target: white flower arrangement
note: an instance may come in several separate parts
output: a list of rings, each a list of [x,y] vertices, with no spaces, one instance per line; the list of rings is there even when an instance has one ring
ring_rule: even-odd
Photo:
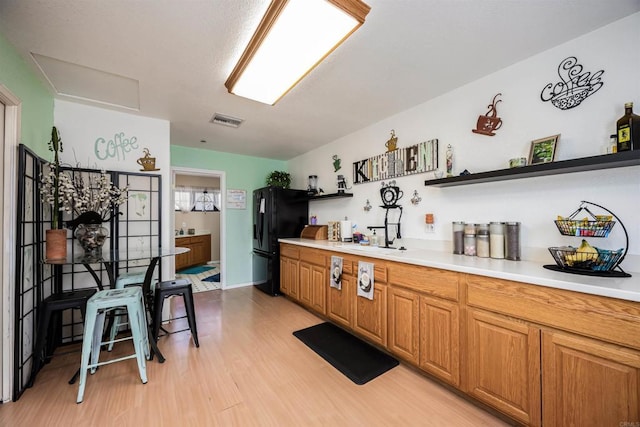
[[[89,173],[86,181],[83,173],[78,173],[72,177],[66,172],[60,172],[56,179],[54,166],[50,165],[50,171],[42,175],[41,182],[41,201],[56,208],[56,203],[63,212],[78,216],[88,212],[96,212],[104,222],[111,217],[113,209],[127,202],[128,194],[128,186],[121,188],[116,187],[111,181],[110,176],[105,171],[101,171],[99,176]]]

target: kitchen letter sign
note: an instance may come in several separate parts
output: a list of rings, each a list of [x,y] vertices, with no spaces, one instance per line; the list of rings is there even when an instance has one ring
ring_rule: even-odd
[[[433,139],[415,145],[404,148],[400,148],[363,160],[353,163],[353,183],[358,184],[367,182],[383,180],[432,171],[438,168],[438,139]]]

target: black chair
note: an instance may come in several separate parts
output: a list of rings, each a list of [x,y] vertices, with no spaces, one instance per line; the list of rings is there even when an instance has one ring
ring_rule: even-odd
[[[80,309],[83,322],[85,317],[87,302],[97,291],[96,289],[81,289],[83,290],[68,291],[51,295],[43,300],[39,309],[39,313],[38,324],[36,332],[36,342],[33,357],[31,376],[29,380],[28,387],[32,386],[36,376],[44,363],[51,358],[54,347],[52,329],[56,322],[51,322],[52,317],[59,316],[62,311],[70,309]],[[70,382],[71,384],[75,379],[75,375]]]
[[[153,298],[153,324],[152,339],[157,342],[162,322],[163,301],[168,297],[182,295],[186,312],[186,316],[169,319],[170,320],[175,320],[187,317],[189,328],[170,333],[175,333],[190,330],[195,346],[199,347],[193,299],[192,284],[190,280],[186,279],[178,279],[169,281],[160,282],[155,287]]]

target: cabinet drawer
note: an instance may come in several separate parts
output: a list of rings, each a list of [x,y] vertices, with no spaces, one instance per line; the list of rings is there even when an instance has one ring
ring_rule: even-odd
[[[207,240],[207,236],[203,236],[194,236],[190,238],[191,243],[194,244],[199,244],[203,243]]]
[[[481,276],[465,275],[468,305],[479,307],[496,312],[578,333],[640,350],[640,303],[552,288]]]
[[[389,283],[411,289],[426,294],[448,299],[455,301],[459,301],[459,278],[458,273],[449,271],[397,263],[393,263],[389,265]]]
[[[280,255],[286,257],[294,259],[299,259],[299,249],[296,247],[291,245],[281,244],[280,249]]]
[[[182,238],[177,238],[175,239],[175,243],[176,247],[181,247],[188,246],[191,242],[191,238],[189,237],[180,237]]]
[[[305,249],[300,252],[300,259],[309,263],[322,266],[325,266],[325,256],[326,252],[322,251],[315,250],[309,249]]]

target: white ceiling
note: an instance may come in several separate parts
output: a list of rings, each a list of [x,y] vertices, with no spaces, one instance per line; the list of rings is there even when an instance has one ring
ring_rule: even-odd
[[[364,0],[372,7],[364,25],[275,106],[268,106],[227,93],[224,83],[266,9],[270,0],[0,0],[0,31],[46,82],[34,59],[34,54],[53,64],[52,71],[76,67],[73,78],[66,77],[62,92],[93,99],[110,93],[139,104],[139,109],[120,110],[171,121],[171,144],[287,160],[500,69],[640,10],[640,0]],[[215,112],[246,120],[238,129],[208,123]],[[99,82],[100,88],[91,88],[91,81]]]

